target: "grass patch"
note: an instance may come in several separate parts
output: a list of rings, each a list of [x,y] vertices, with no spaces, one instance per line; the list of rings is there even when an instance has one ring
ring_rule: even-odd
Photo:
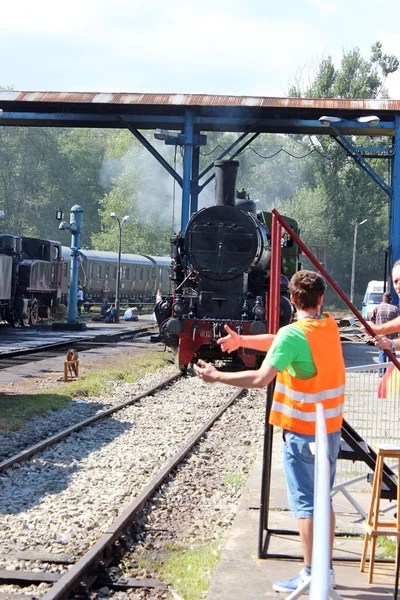
[[[172,587],[183,600],[204,600],[207,591],[209,587],[212,572],[220,558],[221,551],[218,543],[214,543],[195,548],[188,549],[177,546],[171,548],[171,551],[162,563],[158,565],[157,569],[162,575],[164,581],[168,581]]]
[[[51,393],[43,393],[28,395],[18,395],[0,394],[0,433],[6,434],[23,428],[26,422],[32,418],[44,416],[51,411],[58,410],[64,407],[71,399],[70,395]]]
[[[125,361],[117,366],[90,372],[82,376],[79,380],[66,384],[68,393],[74,398],[81,397],[96,396],[111,389],[117,383],[133,383],[140,378],[149,373],[155,372],[174,363],[169,353],[150,353],[148,354],[135,356]]]
[[[379,556],[385,558],[395,558],[396,552],[396,542],[388,537],[386,536],[380,536],[377,540],[377,545],[380,549]]]
[[[234,488],[235,492],[238,492],[241,488],[244,483],[246,478],[244,474],[240,472],[235,474],[234,473],[226,475],[225,480],[226,483]]]
[[[174,363],[169,353],[150,353],[148,354],[135,356],[113,367],[107,369],[95,370],[89,372],[76,381],[61,384],[62,390],[58,387],[43,393],[20,395],[6,394],[0,395],[0,434],[6,434],[24,428],[27,422],[36,417],[42,417],[52,411],[61,409],[74,398],[94,396],[95,397],[112,389],[116,383],[123,382],[132,383],[145,375],[156,371]]]

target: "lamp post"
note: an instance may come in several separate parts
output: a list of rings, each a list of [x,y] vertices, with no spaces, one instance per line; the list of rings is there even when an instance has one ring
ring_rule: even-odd
[[[364,219],[364,220],[358,223],[357,221],[355,224],[354,230],[353,253],[352,262],[351,281],[350,298],[350,302],[353,303],[354,299],[355,272],[356,254],[357,235],[358,231],[358,227],[368,221],[368,219]]]
[[[122,239],[122,228],[124,223],[130,221],[131,219],[130,215],[125,215],[121,220],[115,212],[112,212],[109,216],[116,221],[117,221],[119,229],[118,259],[117,265],[116,282],[115,307],[116,313],[115,322],[119,324],[120,310],[120,297],[121,261]]]

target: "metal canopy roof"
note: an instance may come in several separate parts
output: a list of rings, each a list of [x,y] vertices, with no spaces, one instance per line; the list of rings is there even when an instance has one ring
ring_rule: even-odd
[[[0,125],[17,126],[56,126],[125,128],[128,122],[130,126],[141,129],[165,128],[183,130],[186,110],[193,111],[193,127],[194,131],[243,131],[247,129],[260,132],[291,133],[328,133],[329,128],[323,127],[318,120],[322,115],[340,116],[344,121],[337,124],[337,128],[347,134],[370,135],[394,135],[394,118],[400,111],[400,100],[367,100],[284,98],[174,94],[110,93],[74,92],[33,92],[8,90],[0,92],[0,109],[4,110]],[[382,120],[376,128],[354,122],[358,117],[375,114]]]

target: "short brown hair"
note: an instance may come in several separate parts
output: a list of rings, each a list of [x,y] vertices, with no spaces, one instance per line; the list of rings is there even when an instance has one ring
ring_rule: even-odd
[[[326,286],[324,279],[317,273],[309,270],[300,270],[291,279],[289,283],[289,289],[290,293],[293,297],[294,303],[298,309],[303,310],[316,307],[320,298],[324,294]]]
[[[382,298],[384,302],[391,303],[393,298],[390,292],[385,292]]]

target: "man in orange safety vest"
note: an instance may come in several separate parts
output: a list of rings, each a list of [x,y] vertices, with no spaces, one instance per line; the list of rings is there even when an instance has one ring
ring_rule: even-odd
[[[194,366],[195,373],[206,382],[219,382],[246,388],[261,388],[267,386],[276,376],[276,382],[269,420],[270,424],[281,427],[283,432],[283,459],[290,507],[298,522],[304,557],[304,567],[297,575],[284,582],[276,582],[273,587],[277,592],[293,592],[310,578],[313,534],[314,476],[314,449],[316,422],[316,405],[319,401],[324,407],[328,437],[330,468],[330,483],[333,488],[338,453],[340,448],[342,416],[345,386],[345,369],[338,327],[331,315],[321,312],[326,284],[320,275],[312,271],[302,270],[294,275],[289,284],[290,298],[297,310],[297,321],[280,329],[276,335],[264,334],[255,336],[238,334],[226,326],[227,335],[218,341],[223,351],[232,352],[242,347],[268,351],[260,369],[251,371],[229,372],[218,371],[214,366],[201,360]],[[331,506],[331,536],[333,545],[335,516]],[[335,588],[335,576],[332,567],[329,573],[329,585]]]

